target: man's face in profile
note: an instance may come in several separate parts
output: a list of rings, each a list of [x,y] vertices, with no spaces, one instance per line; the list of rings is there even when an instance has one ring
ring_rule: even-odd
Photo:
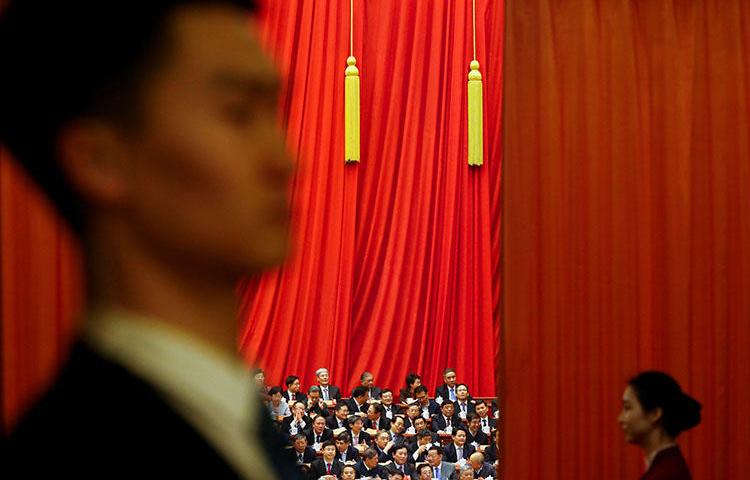
[[[276,115],[279,78],[260,48],[246,14],[228,7],[196,6],[176,9],[167,28],[167,50],[163,60],[144,87],[142,122],[126,143],[129,165],[126,213],[134,220],[136,229],[165,254],[176,258],[201,259],[212,272],[221,269],[238,274],[254,271],[282,260],[287,250],[288,209],[286,191],[290,169]]]

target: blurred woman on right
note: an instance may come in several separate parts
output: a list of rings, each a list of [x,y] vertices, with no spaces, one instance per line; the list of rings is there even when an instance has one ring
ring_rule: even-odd
[[[628,442],[637,445],[643,449],[645,456],[646,470],[640,480],[689,480],[692,476],[675,440],[680,433],[697,425],[701,418],[700,414],[701,406],[695,399],[683,392],[679,385],[671,376],[659,371],[647,371],[638,374],[629,381],[623,396],[623,407],[618,420]]]

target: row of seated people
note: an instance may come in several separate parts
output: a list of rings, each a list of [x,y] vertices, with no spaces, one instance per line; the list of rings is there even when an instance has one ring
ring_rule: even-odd
[[[310,387],[307,394],[302,392],[300,378],[295,375],[290,375],[285,379],[286,390],[282,390],[281,396],[287,405],[296,400],[305,401],[309,395],[323,401],[329,408],[343,398],[340,388],[330,383],[330,374],[326,368],[320,368],[315,372],[317,384]],[[389,389],[384,390],[374,385],[374,376],[369,372],[364,372],[360,377],[360,384],[352,390],[351,399],[356,399],[359,406],[372,401],[395,402],[393,391]],[[447,368],[443,373],[444,383],[435,388],[433,400],[437,406],[442,403],[443,399],[454,401],[460,400],[461,396],[471,398],[466,384],[458,382],[455,369]],[[405,381],[406,386],[399,391],[398,404],[406,405],[415,400],[423,400],[420,395],[426,398],[429,394],[427,388],[421,384],[421,376],[413,372],[408,374]],[[253,374],[257,385],[261,390],[266,400],[270,399],[270,389],[265,384],[265,375],[261,369],[256,369]]]
[[[365,448],[359,461],[340,460],[341,451],[337,440],[336,444],[329,440],[322,444],[322,455],[313,459],[308,463],[299,463],[305,475],[309,480],[370,479],[407,480],[468,480],[472,479],[491,480],[495,477],[496,466],[489,462],[482,453],[473,452],[467,457],[452,461],[450,455],[450,446],[445,448],[437,444],[425,442],[423,459],[410,463],[408,448],[403,444],[392,446],[392,459],[383,459],[383,452],[374,447]],[[299,435],[295,443],[304,441],[304,435]]]

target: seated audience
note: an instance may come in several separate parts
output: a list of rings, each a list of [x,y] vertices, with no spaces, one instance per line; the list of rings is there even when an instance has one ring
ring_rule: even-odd
[[[352,414],[362,413],[366,414],[369,405],[367,402],[367,392],[365,388],[361,386],[358,386],[353,389],[351,398],[347,402],[349,409]]]
[[[422,463],[416,470],[417,474],[417,480],[433,480],[433,470],[431,466],[426,463]]]
[[[457,378],[455,368],[446,368],[443,373],[444,384],[436,387],[435,394],[435,401],[440,404],[444,400],[448,400],[453,402],[457,400],[456,389],[456,380]]]
[[[292,415],[288,405],[282,396],[281,387],[275,386],[269,390],[270,400],[268,404],[268,408],[271,418],[275,421],[281,422],[287,416]]]
[[[367,410],[367,418],[364,423],[364,428],[368,430],[371,429],[377,431],[390,429],[390,425],[391,421],[384,415],[384,409],[382,405],[378,404],[370,404]]]
[[[428,398],[428,390],[423,384],[415,388],[415,395],[421,410],[421,415],[426,419],[432,418],[430,416],[436,415],[440,413],[440,409],[439,404],[432,400]]]
[[[444,452],[442,447],[433,445],[428,450],[426,458],[427,462],[432,469],[434,478],[441,480],[449,480],[455,471],[455,465],[445,461],[443,459]]]
[[[466,420],[468,414],[474,412],[476,403],[469,395],[468,387],[464,384],[457,384],[456,391],[457,400],[454,402],[457,415],[462,420]]]
[[[458,467],[457,471],[453,474],[452,478],[460,480],[474,480],[474,472],[470,465],[466,464]]]
[[[419,403],[412,403],[407,407],[406,412],[406,416],[404,420],[405,429],[406,433],[415,433],[414,420],[421,417],[421,409]]]
[[[389,431],[391,435],[391,438],[395,445],[400,445],[404,443],[405,439],[403,435],[404,427],[404,421],[401,416],[397,416],[391,423],[391,426]]]
[[[474,479],[485,479],[496,476],[496,472],[494,467],[485,461],[485,457],[479,452],[474,452],[469,458],[469,466],[471,467]]]
[[[316,452],[308,445],[307,437],[303,433],[299,433],[293,436],[293,453],[297,463],[300,464],[309,464],[316,460],[317,458]]]
[[[424,462],[428,453],[429,448],[439,442],[433,443],[432,431],[424,430],[418,433],[416,437],[416,441],[410,453],[412,463]]]
[[[343,467],[342,463],[335,460],[335,455],[336,449],[335,444],[331,441],[327,441],[322,444],[322,457],[312,462],[310,466],[311,478],[314,479],[335,480],[342,473]]]
[[[336,438],[335,444],[337,449],[336,456],[336,460],[343,462],[358,461],[359,457],[359,451],[351,446],[351,438],[349,432],[341,432]]]
[[[319,368],[315,373],[320,391],[321,399],[327,402],[336,401],[340,400],[341,396],[339,388],[337,386],[329,384],[330,377],[328,369],[324,368]]]
[[[326,405],[326,402],[321,399],[319,386],[315,385],[309,389],[306,405],[306,409],[309,415],[313,417],[320,415],[325,417],[329,417],[330,413]]]
[[[408,462],[409,455],[407,447],[402,444],[400,445],[395,445],[392,450],[393,461],[384,466],[389,473],[402,472],[407,478],[411,478],[414,474],[414,466]]]
[[[333,430],[336,430],[340,428],[349,428],[348,419],[349,413],[349,409],[347,403],[340,401],[336,406],[334,415],[329,417],[327,420],[327,426]]]
[[[491,417],[489,414],[489,410],[487,404],[484,400],[478,400],[475,406],[475,411],[477,414],[480,421],[481,428],[483,432],[489,435],[492,429],[494,429],[496,424],[496,419]]]
[[[417,373],[410,372],[406,377],[405,384],[406,382],[406,386],[400,390],[399,395],[399,401],[405,404],[410,399],[414,399],[416,398],[414,390],[417,387],[421,385],[421,378]]]
[[[353,480],[353,479],[357,478],[357,475],[354,465],[345,465],[342,470],[342,472],[340,478],[343,480]]]
[[[464,427],[458,427],[453,431],[452,438],[452,442],[445,447],[444,452],[444,457],[445,461],[453,463],[461,462],[461,460],[467,460],[475,451],[475,447],[466,443],[466,431]]]
[[[379,431],[375,437],[372,447],[378,454],[378,463],[385,463],[391,461],[392,457],[390,452],[393,448],[394,444],[388,431]]]
[[[267,402],[270,401],[269,387],[265,383],[265,375],[263,369],[256,368],[251,371],[251,375],[253,378],[254,384],[262,399]]]
[[[354,467],[359,477],[363,477],[375,479],[379,478],[384,479],[388,479],[388,473],[383,467],[378,464],[378,454],[373,448],[368,448],[363,452],[361,461]]]
[[[380,399],[381,391],[379,387],[374,386],[374,377],[371,372],[366,371],[362,373],[360,378],[361,386],[365,388],[367,395],[367,400],[376,400]]]
[[[308,440],[308,442],[316,451],[320,449],[324,442],[331,440],[333,438],[332,431],[326,427],[325,417],[319,416],[314,419],[311,427],[304,432]]]
[[[281,424],[281,432],[288,435],[293,436],[304,431],[312,426],[313,421],[310,417],[306,415],[304,405],[300,400],[293,403],[292,411],[292,415],[285,417]]]
[[[422,432],[428,432],[430,438],[430,442],[434,443],[439,441],[440,439],[438,434],[429,430],[427,425],[427,421],[422,417],[418,417],[415,421],[415,433],[416,435],[407,440],[407,445],[413,450],[418,438],[419,434]]]
[[[393,404],[393,395],[392,391],[388,389],[383,389],[380,395],[381,405],[383,406],[385,418],[386,417],[391,420],[397,415],[403,412],[402,408],[397,405]]]
[[[489,437],[481,428],[481,424],[478,415],[475,413],[469,413],[467,417],[468,424],[467,431],[467,443],[471,444],[478,448],[481,445],[489,445]]]
[[[361,451],[370,443],[371,439],[370,435],[367,432],[363,431],[363,421],[361,417],[356,415],[351,415],[348,420],[349,424],[350,433],[352,441],[352,445],[356,448]]]
[[[447,400],[442,403],[440,408],[441,413],[432,417],[431,429],[439,434],[444,433],[452,434],[453,430],[461,424],[460,419],[455,414],[453,402]]]
[[[285,384],[287,389],[284,393],[283,396],[289,405],[291,405],[296,401],[306,402],[307,396],[300,391],[300,380],[298,376],[294,375],[291,375],[286,377]]]

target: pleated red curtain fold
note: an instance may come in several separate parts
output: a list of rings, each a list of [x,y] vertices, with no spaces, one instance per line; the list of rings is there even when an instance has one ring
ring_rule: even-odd
[[[685,389],[703,403],[703,424],[678,438],[696,479],[750,479],[750,365],[750,147],[750,4],[744,1],[626,2],[527,0],[507,2],[504,181],[503,322],[500,396],[507,412],[502,439],[505,479],[587,478],[636,479],[642,471],[643,459],[637,448],[626,446],[616,420],[626,379],[639,370],[657,368],[672,373]]]
[[[271,383],[281,383],[285,374],[299,374],[306,386],[314,380],[313,371],[322,365],[331,368],[332,380],[348,393],[364,370],[373,371],[377,385],[400,389],[409,370],[419,372],[431,388],[440,381],[443,367],[457,367],[459,380],[467,382],[475,395],[494,396],[494,373],[499,292],[501,129],[503,14],[501,1],[477,0],[477,54],[484,79],[485,165],[479,169],[467,165],[466,79],[472,54],[471,1],[451,2],[385,0],[376,2],[355,1],[354,51],[361,76],[361,164],[344,165],[344,69],[349,50],[349,0],[327,2],[270,2],[261,23],[264,39],[289,80],[282,105],[290,146],[300,167],[292,188],[294,255],[285,268],[249,282],[244,291],[241,344],[249,359],[264,367]]]

